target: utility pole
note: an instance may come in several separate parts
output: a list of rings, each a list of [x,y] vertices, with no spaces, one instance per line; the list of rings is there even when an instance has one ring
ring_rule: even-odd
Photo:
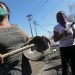
[[[48,31],[49,35],[49,39],[51,39],[52,36],[51,31]]]
[[[36,25],[36,21],[32,22],[34,23],[35,31],[37,37],[37,32],[36,27],[37,23]]]
[[[32,15],[31,16],[30,14],[26,16],[28,19],[30,27],[32,38],[33,36],[32,27],[31,23]]]

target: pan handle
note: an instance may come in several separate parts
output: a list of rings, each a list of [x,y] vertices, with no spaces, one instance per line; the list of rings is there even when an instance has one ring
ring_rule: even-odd
[[[32,47],[36,45],[32,44],[29,44],[31,45],[27,45],[23,47],[12,51],[4,54],[2,55],[3,57],[4,58],[12,55],[23,51]]]

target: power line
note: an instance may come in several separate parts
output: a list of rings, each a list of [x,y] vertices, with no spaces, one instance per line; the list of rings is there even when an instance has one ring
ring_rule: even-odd
[[[54,7],[50,9],[49,11],[43,15],[42,17],[41,16],[39,20],[43,20],[43,19],[46,19],[44,17],[46,17],[49,15],[57,8],[57,5],[59,5],[64,2],[62,2],[60,1],[60,2],[56,3]],[[61,2],[61,3],[60,2]]]
[[[37,15],[40,11],[41,11],[48,1],[49,0],[45,0],[41,6],[40,6],[36,12]]]
[[[48,30],[45,29],[45,28],[38,24],[37,26],[41,29],[48,34],[48,35],[50,39],[52,35],[52,31]],[[44,34],[43,33],[43,35],[44,35]]]
[[[48,32],[50,30],[45,29],[45,28],[38,24],[37,23],[38,28],[39,26],[41,30],[42,29],[44,31]]]
[[[38,5],[42,3],[42,0],[41,0],[35,5],[37,6],[33,7],[33,10],[32,8],[31,13],[34,11],[35,12],[34,10],[36,10]]]

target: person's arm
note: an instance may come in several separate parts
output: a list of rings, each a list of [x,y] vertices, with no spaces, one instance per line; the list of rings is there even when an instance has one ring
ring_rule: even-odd
[[[0,63],[3,64],[4,63],[4,59],[1,53],[0,56]]]
[[[72,28],[73,32],[73,37],[75,40],[75,23]]]
[[[31,38],[25,30],[23,30],[20,26],[19,29],[20,33],[24,36],[25,40],[27,40],[31,39]]]
[[[54,31],[54,42],[55,42],[59,41],[62,37],[66,37],[67,35],[67,31],[62,32],[64,33],[59,34],[59,32]]]
[[[73,30],[73,37],[75,40],[75,30]]]

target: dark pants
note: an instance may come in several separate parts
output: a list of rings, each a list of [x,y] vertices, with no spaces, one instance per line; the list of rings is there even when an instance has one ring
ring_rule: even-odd
[[[62,66],[62,75],[68,75],[69,69],[69,64],[71,67],[72,75],[75,75],[75,46],[72,46],[68,47],[60,47],[61,60]]]
[[[30,63],[28,59],[29,58],[26,58],[23,54],[22,56],[22,75],[31,75],[32,73],[32,71]]]

